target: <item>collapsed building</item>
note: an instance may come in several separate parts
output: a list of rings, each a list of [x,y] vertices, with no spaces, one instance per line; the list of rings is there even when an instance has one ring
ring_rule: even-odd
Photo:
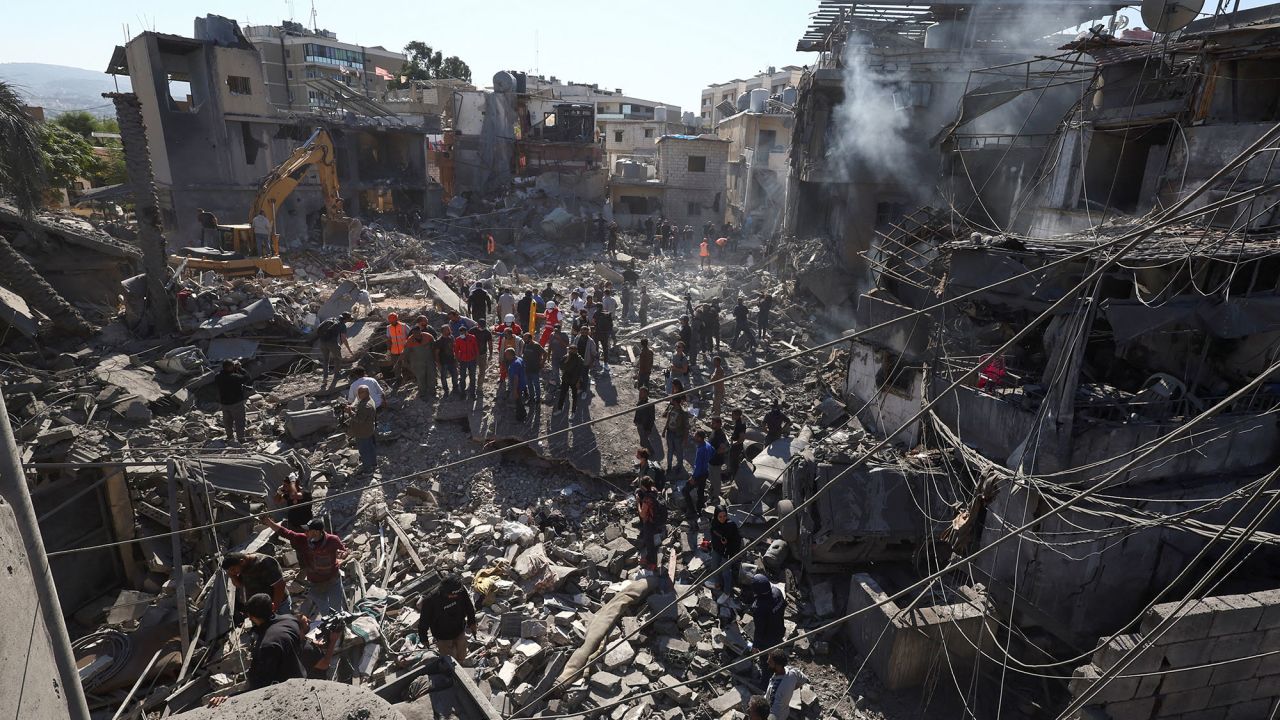
[[[231,19],[211,15],[196,19],[193,38],[148,31],[117,47],[106,72],[128,76],[141,106],[164,231],[176,247],[199,244],[198,210],[204,209],[229,222],[245,222],[261,178],[310,137],[315,127],[326,127],[335,140],[337,166],[343,201],[349,215],[398,217],[415,212],[425,215],[440,202],[439,187],[427,179],[426,126],[408,124],[379,101],[342,90],[347,87],[330,79],[325,87],[342,98],[332,112],[284,110],[277,103],[290,103],[283,90],[268,82],[278,71],[269,72],[261,51]],[[287,238],[319,237],[325,205],[318,182],[305,181],[270,218],[277,233]]]
[[[1272,65],[1275,6],[1213,16],[1151,39],[1121,39],[1098,25],[1035,59],[981,22],[980,7],[947,3],[891,8],[833,1],[800,46],[822,52],[822,61],[801,80],[788,197],[788,233],[823,236],[848,268],[857,337],[849,343],[844,400],[865,429],[897,450],[862,467],[863,474],[897,467],[913,492],[894,501],[887,532],[918,533],[916,562],[895,567],[886,549],[849,587],[850,637],[891,688],[946,683],[978,715],[1034,706],[1120,720],[1177,717],[1268,717],[1279,695],[1272,614],[1276,612],[1275,534],[1280,520],[1256,502],[1277,467],[1275,369],[1277,282],[1271,139],[1279,117],[1265,69]],[[1020,3],[1037,30],[1003,16],[1023,41],[1114,10],[1102,5],[1062,3],[1046,14]],[[893,138],[906,127],[916,135],[887,176],[856,137]],[[849,112],[851,92],[897,104],[897,122]],[[926,189],[922,196],[902,184],[914,169]],[[920,514],[945,526],[920,528]]]

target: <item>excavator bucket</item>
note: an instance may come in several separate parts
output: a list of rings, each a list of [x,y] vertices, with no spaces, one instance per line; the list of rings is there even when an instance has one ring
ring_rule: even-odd
[[[362,226],[358,219],[344,217],[335,219],[325,219],[322,228],[322,242],[327,246],[333,246],[353,249],[357,243]]]

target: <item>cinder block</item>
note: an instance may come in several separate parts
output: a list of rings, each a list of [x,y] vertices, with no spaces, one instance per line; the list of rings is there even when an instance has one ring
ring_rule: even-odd
[[[1220,637],[1213,641],[1209,658],[1209,662],[1216,662],[1234,659],[1258,654],[1259,648],[1259,643],[1263,640],[1263,636],[1257,633],[1251,632]]]
[[[1094,653],[1094,664],[1104,671],[1115,666],[1123,657],[1137,646],[1140,637],[1133,635],[1118,635],[1112,637],[1105,646]],[[1160,669],[1164,655],[1162,649],[1152,646],[1147,646],[1142,649],[1123,670],[1122,674],[1128,674],[1148,672]]]
[[[1162,696],[1160,713],[1162,717],[1196,711],[1206,708],[1211,700],[1213,687],[1201,687],[1195,689],[1165,694]]]
[[[1213,668],[1203,668],[1194,670],[1172,672],[1165,675],[1160,688],[1160,693],[1174,693],[1207,687],[1212,676]]]
[[[1255,679],[1242,681],[1213,687],[1213,693],[1210,699],[1209,707],[1225,707],[1239,702],[1251,700],[1256,697],[1255,691],[1259,682]]]
[[[1174,668],[1184,668],[1208,663],[1214,648],[1214,641],[1206,639],[1201,639],[1167,646],[1163,648],[1164,656],[1168,661],[1169,665]]]
[[[1214,619],[1215,612],[1226,607],[1213,602],[1214,598],[1209,598],[1203,601],[1195,601],[1188,604],[1178,616],[1177,620],[1163,632],[1156,642],[1159,645],[1169,645],[1203,638],[1207,636]],[[1168,603],[1155,606],[1144,615],[1140,628],[1141,634],[1145,635],[1151,632],[1161,622],[1173,615],[1179,603]]]
[[[1221,665],[1213,668],[1213,674],[1210,680],[1210,685],[1221,685],[1249,679],[1255,677],[1262,660],[1256,658],[1251,660],[1244,660]]]
[[[1225,720],[1226,714],[1228,707],[1211,707],[1181,715],[1179,720]]]
[[[1149,676],[1138,678],[1139,682],[1134,698],[1140,698],[1155,696],[1164,677],[1163,675],[1149,675]]]
[[[1266,720],[1272,716],[1272,706],[1277,700],[1272,697],[1263,697],[1258,699],[1235,704],[1229,707],[1225,716],[1226,720]]]
[[[1271,674],[1263,676],[1259,672],[1258,683],[1255,693],[1255,697],[1262,698],[1280,698],[1280,675]]]
[[[1148,720],[1152,719],[1156,698],[1143,698],[1114,703],[1105,704],[1105,710],[1112,720]]]
[[[1252,593],[1251,595],[1263,608],[1263,614],[1258,625],[1258,629],[1263,630],[1280,627],[1280,588]]]
[[[1280,674],[1280,653],[1269,655],[1260,658],[1260,665],[1255,674],[1260,677]]]
[[[1255,631],[1263,615],[1264,609],[1262,604],[1249,595],[1231,595],[1229,596],[1220,596],[1216,599],[1232,609],[1216,613],[1209,631],[1209,636],[1222,636]]]

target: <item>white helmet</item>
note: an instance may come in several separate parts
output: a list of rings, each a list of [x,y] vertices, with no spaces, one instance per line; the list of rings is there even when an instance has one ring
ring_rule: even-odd
[[[557,305],[555,301],[547,301],[546,306],[547,309],[554,309],[558,306]]]
[[[515,316],[512,314],[507,314],[504,318],[504,323],[509,324],[513,324],[515,321]]]

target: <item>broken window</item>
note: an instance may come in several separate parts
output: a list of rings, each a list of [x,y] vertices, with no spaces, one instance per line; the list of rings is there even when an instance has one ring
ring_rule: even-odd
[[[876,374],[876,383],[885,390],[900,394],[908,394],[912,392],[917,369],[909,365],[897,354],[884,350],[877,353],[880,362],[880,366]]]
[[[623,137],[624,133],[620,130],[616,130],[618,131],[614,131],[614,142],[619,144],[623,142]]]
[[[771,151],[777,143],[777,130],[765,130],[761,129],[758,135],[757,147],[762,151],[767,152]]]
[[[706,156],[689,156],[688,159],[687,168],[689,172],[706,172]]]
[[[700,203],[696,202],[688,202],[686,215],[692,217],[697,217],[701,215],[701,211],[702,209]]]
[[[654,138],[654,128],[644,128],[644,138]]]
[[[229,92],[233,95],[252,95],[250,80],[248,77],[240,76],[227,76],[226,82]]]

